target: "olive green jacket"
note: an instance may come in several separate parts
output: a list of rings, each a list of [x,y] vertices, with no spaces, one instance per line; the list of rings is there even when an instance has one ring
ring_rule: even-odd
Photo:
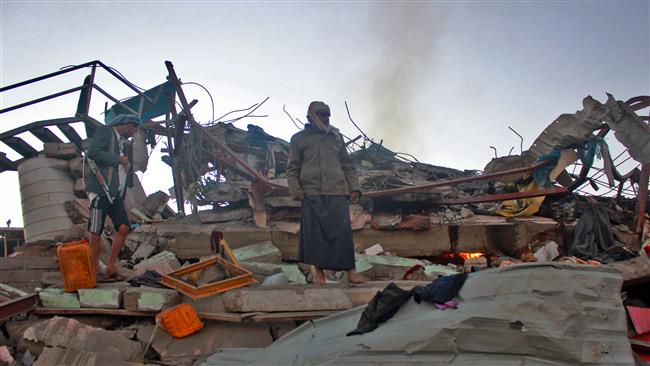
[[[104,125],[98,128],[93,135],[90,141],[90,145],[86,153],[86,157],[94,160],[108,185],[110,194],[114,199],[119,193],[119,176],[118,172],[119,158],[119,142],[115,132],[112,127]],[[96,177],[86,165],[85,170],[85,179],[86,191],[90,193],[94,193],[100,196],[107,196]],[[133,172],[131,163],[131,167],[127,173],[126,187],[133,187]]]
[[[306,195],[347,195],[353,191],[360,191],[358,176],[353,162],[349,156],[342,138],[338,132],[326,133],[308,124],[304,130],[297,133],[291,138],[287,176],[290,194],[293,199],[297,198],[302,192]]]

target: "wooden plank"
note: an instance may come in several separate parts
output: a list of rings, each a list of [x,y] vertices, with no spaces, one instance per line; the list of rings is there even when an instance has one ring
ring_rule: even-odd
[[[229,322],[231,323],[260,322],[278,322],[307,320],[319,318],[331,315],[337,313],[336,311],[306,311],[304,312],[252,313],[231,313],[223,312],[219,313],[211,312],[204,312],[198,314],[201,319],[205,320]],[[37,315],[105,315],[131,317],[154,317],[158,312],[148,311],[136,311],[121,309],[99,309],[95,308],[63,309],[38,307],[32,311]]]
[[[33,312],[34,314],[41,315],[102,315],[125,316],[153,317],[158,313],[156,312],[127,310],[123,309],[112,309],[90,308],[68,309],[47,308],[41,307],[37,307]]]

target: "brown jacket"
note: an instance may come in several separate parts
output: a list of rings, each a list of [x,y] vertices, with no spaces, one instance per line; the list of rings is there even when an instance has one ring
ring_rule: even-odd
[[[295,200],[301,192],[307,195],[347,195],[353,191],[360,191],[357,173],[353,162],[347,153],[346,147],[340,134],[325,133],[308,124],[304,130],[297,133],[291,138],[287,176],[290,194]]]

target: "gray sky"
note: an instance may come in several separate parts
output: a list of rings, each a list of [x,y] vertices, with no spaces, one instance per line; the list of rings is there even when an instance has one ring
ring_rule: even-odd
[[[346,116],[344,100],[349,104],[354,119],[366,133],[395,151],[410,153],[427,163],[463,169],[481,169],[493,156],[490,144],[505,156],[513,145],[518,154],[519,139],[506,128],[511,126],[524,136],[524,150],[560,113],[572,113],[581,108],[582,99],[589,94],[603,102],[607,91],[622,100],[650,93],[650,2],[345,2],[110,2],[0,1],[0,82],[2,86],[96,59],[118,70],[139,87],[149,88],[166,80],[165,60],[172,61],[181,80],[199,82],[209,90],[215,101],[215,116],[271,98],[258,112],[270,117],[244,120],[239,127],[253,122],[278,137],[289,139],[297,130],[282,111],[284,103],[293,116],[303,119],[310,100],[323,100],[332,107],[332,123],[349,136],[359,135]],[[74,115],[77,95],[36,107],[0,115],[0,132],[32,121]],[[33,98],[80,85],[88,70],[18,91],[3,92],[0,106],[4,108]],[[11,217],[14,226],[22,225],[17,173],[0,173],[0,186],[4,190],[0,223]],[[171,187],[171,176],[156,151],[142,181],[148,193]],[[197,86],[185,86],[187,98],[200,100],[193,112],[199,122],[211,121],[213,111],[207,93]],[[134,94],[104,74],[96,81],[120,100]],[[96,92],[92,115],[101,120],[104,100]],[[0,152],[10,149],[0,143]]]

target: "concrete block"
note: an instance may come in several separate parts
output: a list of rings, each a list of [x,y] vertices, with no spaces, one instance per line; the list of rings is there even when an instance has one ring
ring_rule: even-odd
[[[377,244],[365,249],[364,253],[367,255],[379,255],[385,251],[381,245],[382,244],[377,243]]]
[[[280,263],[272,263],[250,262],[242,262],[242,266],[252,266],[252,268],[261,269],[263,270],[263,272],[275,274],[280,272],[284,274],[284,275],[291,284],[297,284],[301,285],[308,284],[303,273],[296,264]]]
[[[82,198],[86,198],[87,196],[85,188],[85,183],[83,178],[79,178],[75,181],[74,188],[74,192],[77,197]]]
[[[170,198],[171,197],[162,191],[158,191],[146,197],[143,206],[143,213],[148,216],[153,218],[154,216],[159,215],[166,206]]]
[[[274,246],[272,241],[266,241],[254,244],[253,244],[238,248],[233,250],[233,253],[239,261],[264,262],[270,262],[277,263],[281,262],[282,255],[278,248]]]
[[[199,218],[202,223],[214,223],[225,222],[238,221],[252,217],[253,213],[252,209],[248,207],[244,208],[234,209],[223,209],[216,211],[199,211]]]
[[[352,303],[342,288],[329,287],[299,288],[258,287],[249,289],[246,288],[234,290],[223,294],[223,300],[226,311],[233,312],[255,312],[306,311],[329,310],[344,310],[352,307]]]
[[[41,270],[16,270],[11,272],[11,281],[6,282],[36,282],[40,283],[42,279],[42,276],[45,271]]]
[[[42,273],[41,279],[41,283],[45,286],[51,286],[62,287],[63,285],[63,279],[60,272],[58,271],[46,271]]]
[[[180,263],[173,252],[165,251],[143,261],[134,267],[134,275],[138,276],[142,274],[148,270],[152,270],[157,272],[161,274],[165,274],[177,269],[180,267]]]
[[[81,156],[78,147],[73,143],[44,143],[43,147],[45,156],[52,158],[69,159]]]
[[[372,256],[360,254],[356,255],[357,260],[364,259],[371,264],[377,278],[394,279],[402,279],[407,270],[416,265],[420,265],[424,266],[424,264],[421,260],[391,256]]]
[[[132,255],[132,258],[137,259],[141,259],[148,258],[153,252],[157,247],[158,237],[154,235],[148,235],[143,238],[140,242],[135,251]]]
[[[74,158],[68,161],[69,170],[71,174],[74,178],[82,178],[84,173],[83,168],[83,164],[81,159],[76,159]]]
[[[150,287],[131,287],[123,293],[123,307],[128,310],[149,311],[160,311],[171,307],[180,303],[180,295],[176,290]]]
[[[29,257],[0,257],[0,271],[12,270],[21,269],[26,269],[26,263]]]
[[[95,308],[116,309],[120,308],[122,296],[121,295],[130,285],[125,282],[116,282],[114,283],[98,283],[95,288],[89,289],[80,289],[78,290],[80,305],[85,308]]]
[[[60,288],[47,288],[47,289],[40,291],[38,295],[41,303],[44,307],[49,308],[74,309],[77,309],[81,307],[77,293],[69,293],[65,292]]]
[[[272,266],[267,263],[247,262],[240,262],[241,266],[247,270],[257,275],[266,276],[270,276],[282,272],[282,268],[278,266]]]

